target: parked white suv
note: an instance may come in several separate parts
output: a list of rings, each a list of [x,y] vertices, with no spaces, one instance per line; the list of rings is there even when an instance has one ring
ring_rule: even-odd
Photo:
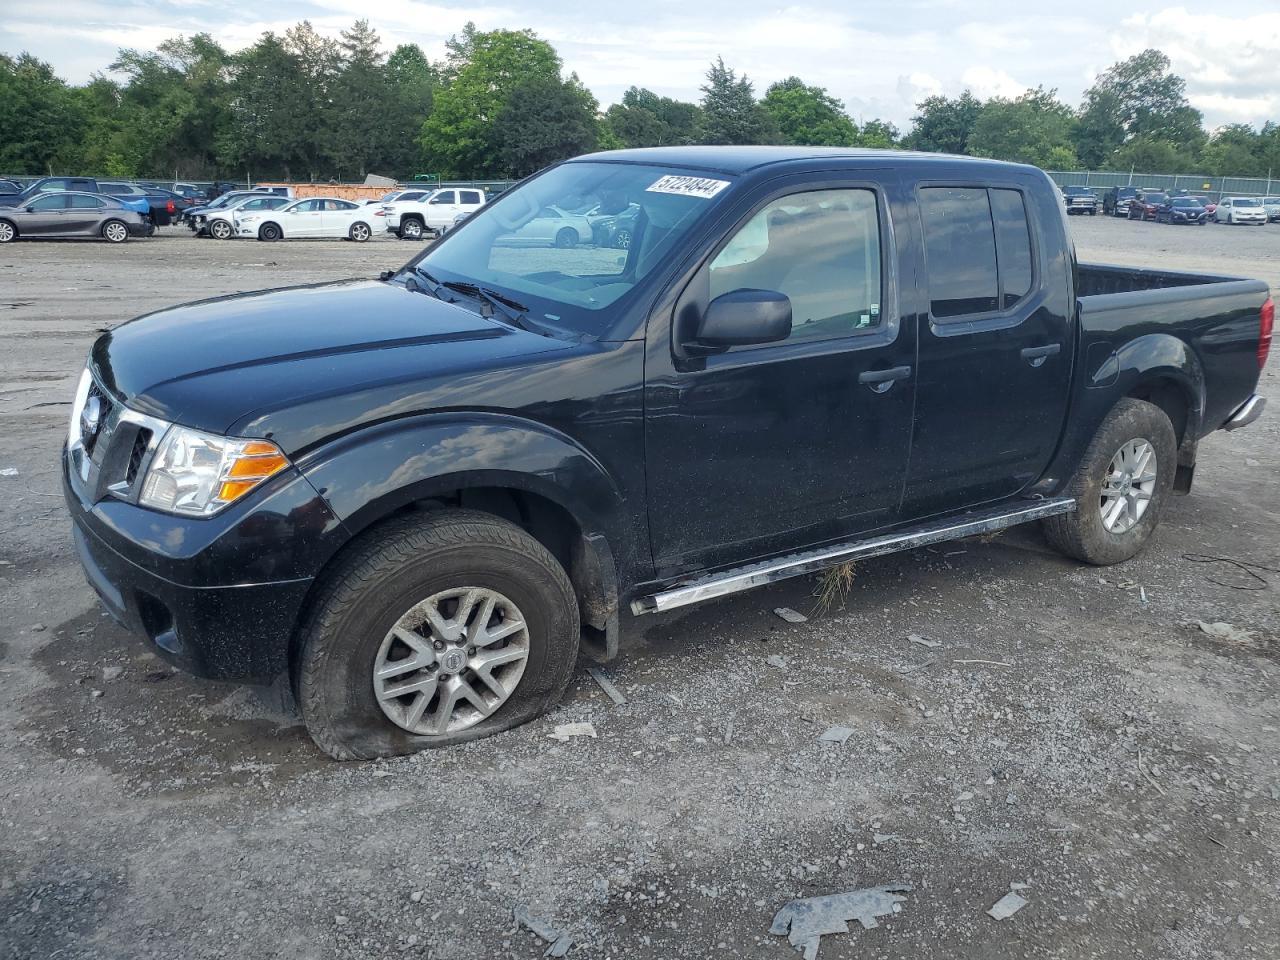
[[[1216,222],[1232,224],[1253,224],[1264,225],[1268,219],[1266,210],[1262,203],[1259,199],[1250,197],[1224,197],[1215,208],[1214,218]]]
[[[415,240],[420,239],[429,231],[440,234],[451,228],[459,216],[469,215],[485,205],[485,196],[482,190],[470,188],[440,188],[415,201],[405,201],[402,197],[382,207],[386,222],[386,229],[403,239]]]

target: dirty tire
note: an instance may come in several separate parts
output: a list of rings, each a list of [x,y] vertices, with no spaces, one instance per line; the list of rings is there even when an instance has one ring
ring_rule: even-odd
[[[531,721],[559,701],[572,676],[579,645],[578,602],[565,571],[545,547],[519,527],[487,513],[452,509],[393,518],[364,535],[322,580],[300,628],[300,643],[291,666],[295,692],[308,731],[321,750],[337,760],[369,759],[406,754],[484,737]],[[464,730],[437,736],[416,735],[394,724],[381,710],[373,690],[373,663],[388,629],[411,607],[439,591],[462,585],[489,586],[515,601],[529,627],[530,652],[524,673],[510,698],[490,716]]]
[[[1173,426],[1168,417],[1159,407],[1141,400],[1126,398],[1119,401],[1104,420],[1089,445],[1075,474],[1063,494],[1077,501],[1077,511],[1048,518],[1042,521],[1048,541],[1062,553],[1093,565],[1111,565],[1130,559],[1140,551],[1155,528],[1173,487],[1177,463],[1177,442]],[[1100,507],[1103,483],[1113,457],[1123,444],[1133,439],[1143,439],[1155,449],[1157,476],[1152,498],[1145,512],[1132,528],[1119,534],[1108,531],[1104,526]]]

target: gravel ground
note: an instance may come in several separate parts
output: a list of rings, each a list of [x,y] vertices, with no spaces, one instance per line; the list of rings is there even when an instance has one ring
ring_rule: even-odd
[[[822,611],[808,582],[794,581],[675,614],[627,623],[623,658],[605,670],[628,700],[615,707],[582,667],[565,703],[543,720],[490,740],[385,763],[332,764],[309,743],[286,691],[202,682],[174,671],[101,616],[75,562],[56,476],[69,394],[94,334],[130,316],[198,296],[360,275],[399,265],[409,244],[210,242],[170,233],[116,249],[90,243],[18,244],[0,255],[0,648],[0,958],[537,958],[548,944],[512,923],[518,905],[575,939],[569,957],[797,957],[784,938],[768,934],[773,914],[790,899],[903,882],[915,887],[877,928],[823,937],[822,958],[1272,958],[1280,955],[1280,772],[1277,768],[1280,536],[1275,503],[1279,415],[1204,442],[1194,494],[1176,500],[1144,556],[1108,571],[1085,568],[1053,554],[1033,527],[864,563],[843,607]],[[1071,220],[1082,259],[1258,276],[1280,289],[1280,229],[1158,226],[1097,218]],[[1229,556],[1278,568],[1254,582],[1239,569],[1185,560],[1190,553]],[[1029,905],[1000,923],[985,914],[1014,884]],[[555,724],[591,721],[597,738],[550,739]],[[851,730],[844,744],[818,740],[831,725]],[[786,605],[810,616],[792,625],[771,612]],[[1222,637],[1203,633],[1196,621],[1232,623]],[[1279,396],[1273,361],[1262,391]]]

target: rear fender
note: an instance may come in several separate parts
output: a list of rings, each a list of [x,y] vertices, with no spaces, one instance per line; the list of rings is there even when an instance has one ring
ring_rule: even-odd
[[[1153,333],[1132,339],[1111,352],[1095,344],[1088,350],[1081,378],[1082,387],[1077,388],[1062,445],[1044,477],[1033,489],[1040,494],[1059,491],[1075,471],[1088,445],[1106,416],[1120,399],[1140,395],[1158,389],[1175,389],[1185,404],[1186,422],[1183,427],[1179,452],[1180,472],[1193,467],[1197,441],[1202,432],[1205,404],[1205,376],[1200,362],[1190,347],[1178,337],[1163,333]]]

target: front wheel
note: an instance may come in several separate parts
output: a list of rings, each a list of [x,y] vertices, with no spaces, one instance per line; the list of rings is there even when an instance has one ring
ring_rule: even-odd
[[[230,223],[224,220],[216,220],[209,224],[209,233],[214,239],[221,240],[225,240],[230,238],[232,233],[232,228]]]
[[[1159,407],[1144,401],[1129,398],[1121,399],[1102,422],[1064,493],[1076,500],[1076,511],[1043,520],[1047,538],[1057,550],[1090,564],[1109,565],[1128,560],[1141,550],[1159,521],[1160,514],[1172,490],[1177,464],[1177,440],[1171,420]]]
[[[301,646],[291,668],[303,719],[318,746],[336,760],[365,759],[403,754],[475,739],[515,727],[542,714],[560,699],[571,677],[580,641],[577,600],[564,569],[542,544],[520,528],[489,514],[463,510],[443,510],[394,519],[364,537],[326,578],[301,628]]]
[[[110,243],[117,244],[125,242],[129,236],[129,232],[127,226],[119,220],[110,220],[101,227],[101,234],[104,239]]]
[[[16,229],[12,223],[6,220],[0,220],[0,243],[9,243],[15,241],[18,235]]]

